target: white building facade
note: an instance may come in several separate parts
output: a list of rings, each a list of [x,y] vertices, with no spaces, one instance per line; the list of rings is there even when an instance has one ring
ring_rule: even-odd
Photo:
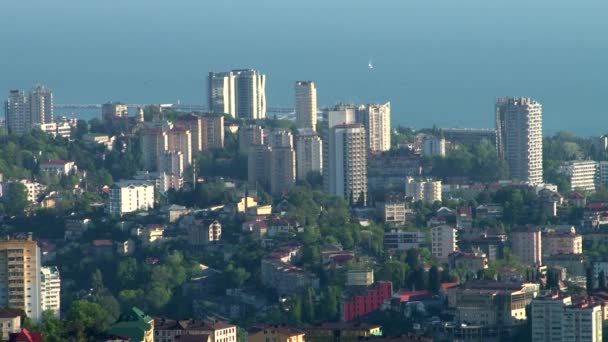
[[[117,182],[112,185],[110,189],[110,193],[109,212],[112,214],[121,215],[141,210],[148,210],[154,208],[154,185],[147,181],[139,181],[133,180],[131,181],[127,181]]]

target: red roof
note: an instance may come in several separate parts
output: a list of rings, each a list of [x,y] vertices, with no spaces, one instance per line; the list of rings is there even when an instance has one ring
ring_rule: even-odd
[[[459,283],[457,282],[443,282],[445,283],[441,283],[441,288],[444,290],[448,290],[446,289],[451,288],[459,285]]]
[[[588,203],[586,207],[588,208],[586,209],[599,210],[605,207],[605,203],[603,202],[591,202],[593,203]]]
[[[113,244],[114,243],[110,240],[106,239],[101,239],[97,240],[94,240],[93,243],[94,246],[97,247],[112,246]]]
[[[23,327],[21,332],[17,334],[11,334],[9,341],[20,342],[42,342],[42,334],[39,332],[31,332],[27,329]]]
[[[59,159],[50,159],[52,160],[48,160],[42,163],[44,166],[44,164],[57,165],[64,165],[71,162],[72,161],[68,161]]]
[[[398,294],[401,302],[405,302],[422,300],[431,298],[431,297],[430,293],[426,290],[419,290],[415,291],[399,291]]]
[[[585,196],[578,192],[573,192],[575,193],[571,193],[568,197],[571,199],[584,199],[585,197]]]

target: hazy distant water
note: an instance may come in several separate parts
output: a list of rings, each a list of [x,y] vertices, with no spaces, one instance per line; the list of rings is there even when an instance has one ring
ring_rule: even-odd
[[[392,101],[394,123],[419,127],[430,126],[491,127],[493,123],[493,101],[500,95],[529,95],[544,103],[544,131],[570,130],[582,134],[608,133],[608,111],[604,103],[608,93],[608,1],[600,0],[299,0],[0,0],[0,93],[3,98],[10,88],[29,88],[34,82],[42,82],[53,88],[57,103],[99,103],[110,99],[133,103],[162,102],[203,103],[205,76],[208,71],[250,67],[257,68],[268,74],[267,93],[269,106],[291,106],[293,102],[293,82],[298,79],[316,80],[320,104],[332,104],[338,101]],[[372,71],[367,66],[370,57],[375,67]]]

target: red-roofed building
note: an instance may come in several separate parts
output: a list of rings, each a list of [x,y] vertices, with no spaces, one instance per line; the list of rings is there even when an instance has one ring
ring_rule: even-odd
[[[23,328],[21,332],[19,333],[10,334],[9,341],[12,342],[42,342],[42,333],[40,332],[30,332],[27,328]]]
[[[388,281],[382,281],[363,289],[356,289],[357,293],[351,294],[350,299],[342,301],[342,315],[341,320],[345,322],[349,322],[378,310],[384,302],[391,299],[393,294],[392,283]]]

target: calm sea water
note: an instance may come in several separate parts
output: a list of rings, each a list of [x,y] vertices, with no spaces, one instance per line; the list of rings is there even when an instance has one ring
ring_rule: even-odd
[[[302,0],[220,0],[95,0],[2,0],[0,6],[0,94],[6,94],[10,88],[28,88],[38,81],[53,87],[57,103],[98,103],[113,99],[133,103],[158,103],[177,102],[199,104],[204,102],[205,76],[208,71],[236,68],[258,68],[267,74],[267,98],[270,106],[293,106],[293,81],[301,79],[316,80],[320,105],[347,102],[392,101],[393,123],[418,127],[430,126],[489,127],[493,126],[493,102],[496,97],[506,95],[525,95],[534,97],[544,105],[544,126],[546,134],[566,129],[581,134],[599,134],[608,132],[608,115],[605,103],[608,86],[608,0]],[[374,65],[373,71],[368,68],[370,58]]]

